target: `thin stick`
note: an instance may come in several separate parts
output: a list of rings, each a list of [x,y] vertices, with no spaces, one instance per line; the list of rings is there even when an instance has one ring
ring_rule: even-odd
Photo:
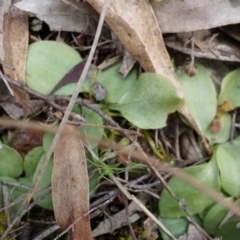
[[[60,230],[60,226],[56,224],[54,225],[41,233],[36,237],[32,240],[41,240],[45,238],[49,235],[58,230],[59,228]]]

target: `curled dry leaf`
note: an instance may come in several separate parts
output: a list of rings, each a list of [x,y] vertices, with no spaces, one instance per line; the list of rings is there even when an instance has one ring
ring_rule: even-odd
[[[74,127],[70,125],[67,125],[64,132],[60,138],[59,142],[58,142],[54,152],[54,164],[52,176],[52,191],[54,211],[56,220],[63,231],[76,221],[80,217],[89,211],[89,190],[87,165],[84,148],[79,131]],[[92,239],[89,214],[77,222],[72,229],[71,232],[73,239],[78,240],[88,240]]]
[[[6,1],[1,1],[0,8],[0,31],[3,32],[3,22],[4,16],[8,10],[11,3],[11,0],[4,0]],[[3,34],[0,34],[0,60],[1,58],[0,64],[2,64],[2,60],[4,59],[4,54],[5,52],[3,46],[3,36],[4,38]]]
[[[169,56],[164,43],[161,32],[151,5],[147,0],[133,0],[129,1],[127,0],[115,1],[111,0],[106,15],[105,20],[112,30],[118,37],[125,47],[134,57],[140,64],[146,72],[153,72],[165,76],[173,83],[177,90],[179,98],[183,98],[183,94],[175,73]],[[210,153],[211,151],[206,141],[204,136],[191,115],[186,105],[184,105],[180,111],[188,120],[195,129],[201,138],[206,150]],[[105,0],[86,0],[100,13]]]
[[[117,1],[111,1],[105,19],[112,31],[116,34],[127,50],[128,50],[147,72],[154,72],[163,75],[168,78],[178,90],[179,96],[182,96],[181,90],[173,69],[171,61],[165,47],[160,29],[159,28],[151,6],[147,1],[143,0],[139,1],[135,0],[129,1],[125,0]],[[104,1],[105,0],[87,0],[99,13],[101,11]]]
[[[3,20],[3,37],[4,59],[4,64],[12,66],[16,70],[12,70],[4,66],[4,72],[9,75],[13,79],[15,79],[23,84],[25,81],[25,69],[27,54],[29,36],[28,29],[28,13],[22,11],[18,9],[13,5],[9,6],[8,12],[5,12]],[[23,91],[15,87],[12,87],[16,97],[16,101],[21,104],[24,110],[26,115],[26,98],[27,94]]]

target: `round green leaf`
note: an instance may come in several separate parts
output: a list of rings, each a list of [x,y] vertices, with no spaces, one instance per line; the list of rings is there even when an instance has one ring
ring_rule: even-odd
[[[43,148],[44,152],[47,152],[50,147],[52,142],[54,138],[54,134],[48,133],[44,133],[42,141],[43,141]]]
[[[228,143],[221,145],[217,146],[216,157],[220,172],[220,179],[222,187],[230,196],[239,197],[240,195],[240,161],[239,162],[240,145],[239,141],[233,141],[233,143],[232,144]]]
[[[218,103],[220,104],[224,102],[225,101],[229,101],[234,108],[239,107],[240,107],[240,96],[239,98],[240,92],[240,69],[237,69],[227,74],[224,78],[222,82],[221,89],[218,99]]]
[[[203,192],[199,191],[187,183],[173,176],[168,183],[170,187],[175,194],[179,199],[184,199],[187,205],[187,210],[190,215],[193,215],[201,212],[214,201]],[[219,183],[218,168],[215,160],[214,155],[210,162],[198,166],[194,166],[188,167],[182,170],[183,171],[188,174],[200,181],[201,183],[206,185],[214,189],[219,191],[220,187]],[[185,212],[180,208],[177,201],[169,195],[169,193],[164,189],[162,193],[160,198],[159,205],[161,217],[166,218],[176,218],[186,216]]]
[[[9,199],[10,203],[19,197],[27,193],[28,191],[29,190],[17,187],[10,185],[6,185],[8,189],[9,195]],[[21,207],[22,203],[22,200],[11,207],[10,208],[10,215],[12,221],[16,216],[16,215]],[[18,181],[12,178],[8,177],[0,177],[3,180],[10,183],[18,183]],[[0,208],[3,207],[3,201],[2,186],[5,184],[0,183]]]
[[[233,218],[228,221],[216,232],[215,237],[223,237],[220,239],[225,240],[239,240],[240,238],[240,230],[236,228],[236,225],[240,222],[239,219]]]
[[[34,174],[35,171],[38,163],[40,159],[44,152],[43,147],[37,147],[28,152],[24,159],[24,165],[25,177],[27,178]]]
[[[51,183],[52,172],[53,164],[53,158],[50,158],[49,162],[43,174],[37,187],[37,189],[39,189],[46,185]],[[49,210],[53,210],[52,198],[52,194],[51,193],[46,196],[39,202],[36,204],[43,208]],[[41,158],[38,164],[34,174],[33,181],[37,178],[36,177],[45,158],[46,154],[44,154]],[[34,194],[33,196],[33,200],[35,200],[39,197],[45,194],[49,189],[49,188]]]
[[[11,202],[24,195],[28,193],[29,190],[27,189],[22,188],[18,187],[12,187],[11,191],[9,191],[10,193]],[[16,204],[11,208],[12,212],[12,219],[14,219],[19,211],[23,203],[23,200]],[[19,183],[26,186],[30,187],[32,182],[30,179],[26,178],[20,178],[18,179],[18,183]]]
[[[17,183],[17,180],[10,177],[1,176],[0,179],[1,179],[7,182]],[[0,182],[0,209],[3,205],[3,198],[2,187],[4,184]],[[11,191],[14,187],[10,185],[7,185],[9,192],[11,192]]]
[[[127,92],[131,90],[134,86],[136,81],[137,81],[137,73],[136,69],[134,69],[128,74],[126,78],[122,78],[120,74],[117,73],[117,69],[120,67],[121,63],[117,63],[119,64],[115,64],[108,68],[104,70],[100,70],[98,71],[97,80],[106,90],[106,96],[104,100],[107,103],[117,103],[122,96]]]
[[[112,109],[120,111],[123,116],[129,121],[138,127],[145,129],[155,129],[164,127],[166,124],[167,115],[179,109],[180,109],[183,103],[183,99],[179,98],[177,94],[177,91],[173,84],[166,78],[160,75],[152,73],[144,73],[140,75],[138,80],[132,89],[124,94],[121,98],[118,103],[108,106]]]
[[[215,202],[214,202],[211,204],[202,211],[203,212],[198,213],[198,214],[200,218],[200,219],[204,219],[209,210],[215,205]]]
[[[82,61],[82,59],[77,51],[71,47],[63,43],[58,42],[54,41],[42,41],[33,43],[29,46],[26,67],[26,84],[31,88],[43,94],[49,94],[59,81],[77,64]],[[76,85],[77,84],[73,83],[60,88],[56,93],[60,95],[71,95],[73,92]]]
[[[185,218],[176,218],[172,219],[164,218],[158,218],[158,219],[166,228],[167,229],[171,232],[174,237],[178,238],[186,232],[189,224],[188,220]],[[161,235],[163,240],[172,240],[162,231],[161,230]]]
[[[217,104],[217,100],[216,91],[213,83],[209,75],[206,70],[202,65],[198,64],[198,73],[196,76],[190,77],[183,71],[178,71],[177,73],[184,95],[185,102],[190,112],[197,124],[201,131],[204,132],[214,118],[216,114]]]
[[[219,224],[220,224],[225,215],[227,214],[228,210],[219,203],[217,203],[211,208],[209,210],[205,216],[203,220],[203,226],[206,231],[210,234],[213,235],[217,229]],[[226,198],[227,201],[232,202],[233,202],[233,198]]]
[[[211,145],[212,144],[223,143],[227,141],[230,137],[231,129],[231,124],[232,122],[230,114],[226,113],[225,114],[221,116],[221,118],[214,123],[214,122],[211,123],[205,131],[204,135],[205,135]],[[219,131],[214,132],[213,129],[214,128],[213,124],[219,124]]]
[[[23,170],[23,160],[19,153],[14,149],[6,145],[2,144],[2,149],[0,149],[0,176],[4,176],[14,178],[16,179],[17,178],[22,174]]]
[[[96,147],[98,145],[102,138],[104,133],[104,129],[102,128],[87,126],[80,126],[79,129],[81,133],[87,137],[88,135],[89,137],[89,142],[86,143],[89,144],[92,149]],[[82,112],[81,116],[82,116],[86,119],[88,123],[103,125],[103,121],[101,116],[89,109],[84,107],[82,107]],[[91,141],[91,136],[92,138],[95,141]]]

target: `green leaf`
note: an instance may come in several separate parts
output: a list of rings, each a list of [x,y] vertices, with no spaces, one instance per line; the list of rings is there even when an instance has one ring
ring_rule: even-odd
[[[102,138],[104,133],[104,129],[103,128],[87,126],[80,126],[79,129],[82,134],[87,137],[88,135],[89,137],[89,142],[86,143],[90,145],[90,147],[93,149],[98,145]],[[103,125],[103,121],[101,116],[89,109],[85,107],[82,107],[82,111],[81,116],[82,116],[86,119],[87,123],[91,123],[101,125]],[[92,139],[94,141],[91,141],[91,137]],[[86,139],[87,141],[87,138]]]
[[[90,172],[89,177],[89,190],[90,198],[92,198],[94,196],[100,181],[100,177],[101,175],[97,169],[91,174]]]
[[[27,193],[28,191],[28,190],[21,188],[10,185],[6,185],[8,189],[9,195],[9,199],[10,203],[19,197]],[[21,206],[23,201],[21,201],[10,207],[10,215],[12,221],[16,216]],[[3,199],[2,186],[6,184],[4,184],[0,183],[0,208],[3,207]],[[18,181],[12,178],[8,177],[0,177],[3,180],[10,183],[18,183]]]
[[[214,201],[202,192],[196,189],[187,183],[175,177],[172,177],[169,182],[168,181],[169,186],[179,199],[184,199],[187,205],[187,210],[190,215],[193,215],[201,212]],[[188,167],[182,170],[184,172],[190,175],[195,178],[202,183],[218,191],[219,191],[220,187],[219,182],[218,169],[214,155],[210,162],[198,166],[194,166]],[[169,193],[164,189],[162,193],[160,198],[159,205],[161,217],[166,218],[176,218],[186,216],[185,212],[180,208],[177,201],[169,195]]]
[[[117,103],[122,96],[133,88],[137,80],[137,71],[134,69],[128,74],[126,78],[122,78],[120,74],[117,73],[117,70],[121,64],[121,62],[110,67],[105,70],[99,70],[97,77],[97,82],[99,82],[105,89],[107,93],[105,99],[104,98],[105,103]]]
[[[10,177],[1,176],[0,179],[4,180],[4,181],[13,183],[17,183],[17,180]],[[6,184],[4,184],[0,182],[0,208],[3,207],[3,194],[2,189],[3,191],[2,186]],[[11,193],[11,191],[14,187],[10,185],[7,185],[9,193],[10,191]]]
[[[10,193],[10,200],[11,202],[24,195],[28,193],[29,190],[23,188],[17,187],[12,187],[11,191],[9,191]],[[14,219],[18,213],[23,203],[23,200],[15,204],[11,209],[12,211],[11,218]],[[18,180],[18,184],[19,183],[26,186],[31,187],[31,185],[32,181],[30,179],[26,178],[19,178]]]
[[[230,137],[231,129],[231,122],[232,122],[230,114],[226,113],[224,114],[223,114],[219,120],[214,120],[207,129],[206,129],[204,134],[207,139],[208,139],[209,143],[213,145],[213,144],[222,143],[226,142]],[[218,128],[219,127],[218,131],[214,131],[214,129]],[[215,126],[218,125],[220,126]]]
[[[240,222],[239,219],[234,218],[229,220],[216,232],[215,237],[223,237],[220,239],[225,240],[239,240],[240,238],[240,230],[236,228],[236,225]]]
[[[220,172],[220,179],[222,187],[230,196],[239,197],[240,195],[240,163],[239,158],[240,148],[240,144],[239,140],[234,140],[232,144],[228,143],[221,145],[217,146],[216,157]]]
[[[17,178],[22,174],[23,170],[23,160],[19,153],[14,149],[6,145],[2,144],[2,149],[0,149],[0,176],[2,176],[14,178],[16,179]]]
[[[172,219],[164,218],[158,218],[158,219],[172,234],[172,235],[178,239],[178,238],[188,232],[189,221],[185,218],[176,218]],[[193,215],[195,216],[191,216],[191,217],[194,222],[200,226],[202,226],[202,224],[201,220],[198,215]],[[160,231],[163,240],[170,240],[170,238],[162,231]]]
[[[27,178],[33,175],[37,166],[38,163],[40,159],[44,153],[43,147],[37,147],[28,152],[24,159],[24,165],[25,177]]]
[[[185,218],[176,218],[172,219],[164,218],[158,218],[159,221],[171,232],[174,237],[178,238],[186,232],[189,224],[188,220]],[[161,235],[163,240],[172,240],[162,231],[161,230]]]
[[[53,158],[51,157],[47,166],[45,169],[43,174],[37,187],[39,189],[46,185],[51,183],[52,172],[53,164]],[[41,200],[36,204],[43,208],[49,210],[53,210],[52,197],[52,193],[51,193],[47,195]],[[39,171],[46,156],[46,154],[43,154],[38,164],[34,174],[33,181],[35,180]],[[46,189],[40,192],[35,193],[33,196],[33,200],[35,200],[39,197],[45,194],[49,189],[49,188]]]
[[[23,195],[28,193],[28,190],[23,188],[16,187],[12,185],[6,185],[8,189],[9,195],[9,201],[10,203],[17,199],[19,197]],[[22,205],[23,201],[20,201],[12,206],[11,208],[10,206],[10,215],[12,221],[16,216]],[[20,178],[18,181],[12,178],[8,177],[0,177],[2,181],[3,180],[10,183],[16,183],[20,182],[22,184],[26,186],[31,186],[31,182],[29,179],[27,182],[22,180],[24,178]],[[2,186],[6,184],[0,183],[0,208],[3,207],[3,199]]]
[[[214,202],[211,204],[203,210],[203,211],[198,214],[200,218],[200,219],[204,219],[209,210],[215,205],[215,202]]]
[[[77,64],[82,61],[82,59],[77,51],[71,47],[63,43],[58,42],[54,41],[42,41],[31,44],[29,47],[26,66],[26,84],[31,88],[43,94],[49,94],[58,82]],[[60,95],[71,95],[75,89],[76,83],[72,83],[61,88],[56,93]]]
[[[152,73],[142,73],[133,88],[133,89],[125,93],[121,98],[118,103],[108,106],[112,109],[120,111],[123,116],[129,121],[138,127],[145,129],[155,129],[164,127],[166,124],[167,115],[179,109],[180,109],[183,104],[183,100],[178,97],[176,88],[174,86],[168,79],[160,75]]]
[[[230,102],[233,107],[233,108],[240,107],[240,96],[239,98],[240,92],[240,69],[237,69],[227,74],[224,78],[222,82],[221,89],[218,99],[218,103],[221,104],[225,101],[226,101]]]
[[[43,138],[43,148],[44,152],[47,152],[51,145],[54,138],[54,134],[50,133],[44,133]]]
[[[222,220],[227,213],[228,211],[228,209],[227,209],[220,204],[222,203],[217,203],[212,207],[211,207],[205,216],[203,220],[203,226],[206,231],[210,234],[213,235],[217,229]],[[226,200],[233,203],[233,198],[229,197],[230,198],[226,198]]]
[[[209,75],[206,70],[202,65],[198,64],[198,73],[196,76],[190,77],[182,71],[178,71],[177,73],[184,95],[185,102],[191,114],[202,132],[203,133],[207,128],[216,115],[217,103],[216,91],[213,83]]]

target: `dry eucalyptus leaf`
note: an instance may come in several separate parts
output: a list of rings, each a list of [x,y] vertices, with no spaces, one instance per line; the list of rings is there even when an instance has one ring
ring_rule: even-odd
[[[117,36],[125,47],[141,65],[145,71],[158,73],[168,78],[178,90],[179,97],[183,96],[181,90],[173,69],[171,61],[165,47],[160,29],[159,28],[152,8],[148,1],[144,0],[139,1],[135,0],[130,1],[126,0],[116,1],[111,0],[110,5],[107,11],[105,19],[111,29]],[[104,0],[89,0],[87,1],[100,13],[104,2]]]
[[[36,0],[24,0],[14,5],[17,7],[25,11],[34,13],[40,19],[46,22],[49,26],[52,31],[65,31],[82,32],[86,32],[92,29],[88,29],[88,27],[92,22],[87,15],[81,12],[59,0],[58,1],[50,0],[44,0],[40,1]]]
[[[63,231],[75,222],[74,221],[89,211],[89,187],[87,165],[83,143],[82,142],[80,133],[75,126],[66,125],[65,130],[62,134],[56,146],[54,153],[54,163],[52,175],[52,192],[54,212],[56,220]],[[88,240],[92,239],[92,236],[90,224],[90,217],[88,215],[77,222],[74,226],[71,231],[72,238],[76,240]]]
[[[8,68],[4,67],[4,72],[12,78],[22,83],[26,82],[25,81],[25,72],[27,53],[29,36],[28,29],[28,14],[18,9],[12,4],[4,15],[3,24],[3,47],[5,52],[3,61],[5,65],[6,64],[13,66],[15,70],[12,70]],[[26,113],[26,99],[27,95],[24,91],[12,86],[12,89],[14,92],[17,103],[18,101],[22,106]]]
[[[6,102],[1,102],[0,105],[5,111],[12,119],[19,119],[23,117],[24,116],[23,109],[18,103],[14,102],[14,100],[12,97]]]
[[[77,0],[61,0],[65,3],[68,4],[77,9],[83,12],[94,16],[98,16],[99,15],[96,11],[89,3],[85,2],[80,2]]]
[[[4,14],[3,31],[3,44],[5,55],[3,61],[6,64],[13,66],[15,70],[10,69],[8,68],[4,68],[4,73],[10,75],[11,78],[16,79],[22,83],[26,82],[25,81],[25,65],[27,54],[29,33],[28,32],[28,14],[18,9],[13,5],[11,5],[8,10],[8,12]]]
[[[15,119],[19,119],[23,117],[24,117],[24,113],[23,109],[20,105],[19,103],[15,102],[16,101],[12,98],[10,98],[6,101],[2,102],[0,102],[0,105],[11,118]],[[26,103],[26,109],[25,116],[29,116],[36,113],[43,107],[44,103],[42,100],[27,100]]]
[[[231,24],[240,23],[240,16],[239,12],[240,8],[240,0],[217,0],[213,1],[205,0],[186,0],[182,1],[176,0],[166,0],[161,2],[151,1],[151,3],[154,11],[156,15],[157,20],[163,33],[168,33],[187,32],[199,30],[204,29],[208,29]]]
[[[4,13],[7,13],[8,10],[10,5],[11,5],[11,0],[6,0],[4,1],[0,1],[0,33],[1,31],[0,36],[0,59],[3,60],[4,58],[4,51],[5,53],[3,46],[3,36],[4,38],[3,34],[1,34],[3,31],[3,21]]]
[[[128,211],[128,215],[126,215],[126,208],[121,211],[105,219],[101,222],[99,224],[93,231],[93,237],[96,237],[104,234],[113,232],[113,231],[129,224],[129,222],[132,223],[137,221],[140,217],[140,216],[137,212],[139,211],[139,207],[136,203],[132,201],[128,206],[127,213]],[[148,196],[146,193],[142,193],[138,195],[138,198],[144,206],[146,204],[148,200]]]
[[[148,1],[144,0],[134,0],[130,1],[126,0],[117,1],[111,0],[106,15],[105,20],[112,30],[118,37],[124,46],[140,64],[145,71],[160,74],[168,78],[173,83],[177,90],[179,98],[183,96],[181,88],[173,69],[171,61],[163,41],[162,35],[152,8]],[[185,104],[180,111],[188,120],[195,129],[201,138],[206,149],[209,153],[210,150],[203,134],[198,127]],[[86,0],[100,13],[105,0]]]

